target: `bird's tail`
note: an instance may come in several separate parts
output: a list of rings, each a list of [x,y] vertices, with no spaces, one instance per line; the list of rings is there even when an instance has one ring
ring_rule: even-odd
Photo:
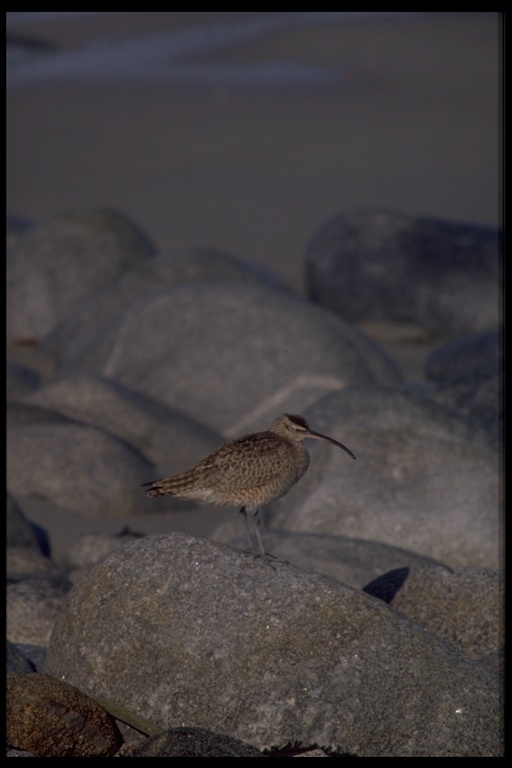
[[[153,498],[162,495],[171,495],[180,498],[193,498],[195,485],[189,473],[181,473],[181,474],[155,481],[151,481],[146,483],[141,484],[141,487],[148,487],[146,493],[147,497]]]
[[[152,481],[141,484],[141,487],[148,487],[148,490],[146,492],[146,496],[150,498],[156,497],[160,495],[164,495],[170,492],[163,490],[162,485],[163,481],[159,480],[160,481]]]

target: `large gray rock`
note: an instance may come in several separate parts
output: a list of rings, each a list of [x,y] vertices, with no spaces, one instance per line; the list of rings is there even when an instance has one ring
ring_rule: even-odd
[[[173,474],[189,468],[205,455],[219,446],[223,441],[219,434],[182,413],[138,392],[132,391],[115,381],[85,373],[72,373],[50,382],[25,399],[26,404],[57,412],[70,419],[74,419],[90,426],[102,429],[134,446],[155,465],[157,475]]]
[[[380,542],[335,535],[295,532],[284,530],[261,530],[265,550],[269,554],[298,567],[328,576],[356,588],[362,588],[370,581],[395,568],[411,567],[442,566],[439,562],[411,551]],[[235,513],[232,520],[218,525],[208,537],[241,550],[247,550],[247,538],[242,535],[244,527],[239,515]]]
[[[153,255],[154,249],[144,234],[128,219],[121,214],[110,210],[98,210],[64,215],[30,229],[13,240],[7,250],[7,337],[12,340],[27,342],[39,341],[70,313],[85,296],[116,280],[130,266]]]
[[[501,508],[499,468],[494,458],[470,444],[468,427],[460,418],[420,394],[408,391],[396,391],[375,387],[348,388],[327,396],[303,413],[312,428],[345,443],[355,454],[358,461],[353,461],[333,445],[310,441],[312,460],[308,472],[288,494],[263,515],[268,525],[276,529],[347,536],[380,542],[412,551],[451,566],[476,565],[499,569],[501,550]]]
[[[448,338],[456,335],[493,330],[500,326],[501,260],[502,243],[499,232],[492,229],[434,220],[381,210],[344,212],[326,223],[313,238],[308,247],[306,257],[309,292],[314,301],[337,312],[352,322],[384,321],[416,323],[435,337]]]
[[[65,348],[67,355],[71,354],[74,348],[80,349],[88,339],[94,339],[100,329],[112,321],[135,301],[145,295],[166,289],[184,282],[193,281],[211,281],[226,280],[236,284],[243,282],[262,285],[280,291],[286,290],[275,276],[258,267],[217,250],[202,248],[189,248],[158,255],[151,259],[137,263],[112,283],[84,299],[45,340],[45,350],[60,359]]]
[[[498,677],[442,640],[390,609],[386,604],[352,588],[277,561],[273,565],[215,543],[178,534],[152,536],[123,546],[87,571],[70,592],[65,612],[55,624],[46,661],[46,672],[79,688],[123,721],[152,734],[183,725],[206,728],[252,744],[261,749],[298,743],[364,756],[496,756],[502,754],[502,715]]]
[[[111,323],[99,330],[93,341],[87,336],[82,345],[63,350],[63,370],[87,371],[120,381],[124,386],[139,391],[183,412],[229,437],[266,427],[279,411],[297,412],[326,393],[356,383],[395,384],[402,379],[396,367],[375,344],[348,324],[317,307],[268,288],[248,283],[191,281],[145,296],[133,303]]]
[[[445,639],[469,657],[486,663],[488,659],[498,659],[503,657],[504,645],[504,588],[503,579],[499,572],[491,569],[467,567],[453,570],[445,568],[428,566],[424,567],[401,568],[385,573],[364,587],[365,592],[381,599],[426,629]]]
[[[60,506],[87,517],[125,517],[140,509],[141,496],[140,483],[154,476],[154,466],[130,445],[99,429],[79,424],[41,424],[11,427],[7,432],[7,476],[8,490],[15,497],[38,496],[47,499]]]

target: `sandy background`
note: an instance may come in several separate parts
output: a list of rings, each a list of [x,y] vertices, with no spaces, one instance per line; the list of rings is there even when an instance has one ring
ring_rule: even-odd
[[[27,63],[25,77],[7,81],[7,212],[40,220],[73,209],[110,204],[134,218],[162,250],[189,245],[216,247],[273,267],[297,290],[303,290],[302,255],[311,236],[328,219],[341,211],[362,206],[384,206],[405,212],[495,226],[499,220],[500,45],[498,13],[446,13],[390,15],[315,23],[273,28],[247,39],[235,33],[243,21],[263,14],[156,12],[152,13],[66,14],[63,20],[9,25],[8,32],[54,45],[62,57],[61,65],[47,73],[44,64]],[[146,43],[167,32],[169,49],[188,32],[192,39],[185,53],[168,55],[161,40],[162,56],[137,79],[137,52],[127,46],[135,38]],[[232,41],[212,47],[193,43],[192,29],[206,36],[220,25],[233,27]],[[114,57],[96,73],[92,64],[96,50],[109,45]],[[128,61],[121,75],[107,75],[124,56]]]
[[[73,210],[109,205],[132,217],[162,251],[185,246],[214,247],[272,268],[299,294],[305,294],[303,262],[307,242],[325,221],[344,210],[369,206],[470,223],[498,226],[501,212],[501,34],[499,13],[253,13],[203,12],[7,13],[8,51],[7,80],[7,214],[39,220]],[[420,379],[429,344],[411,329],[366,328],[401,366],[409,379]],[[39,504],[32,518],[46,525],[49,517]],[[54,530],[64,532],[67,523],[52,516]]]

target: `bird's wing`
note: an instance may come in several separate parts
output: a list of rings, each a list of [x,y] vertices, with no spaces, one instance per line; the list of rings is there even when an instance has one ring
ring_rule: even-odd
[[[292,448],[286,440],[277,439],[273,434],[270,440],[264,432],[251,436],[250,440],[244,438],[222,446],[203,460],[199,465],[210,483],[214,486],[223,487],[236,487],[239,491],[265,486],[287,471],[292,461]]]

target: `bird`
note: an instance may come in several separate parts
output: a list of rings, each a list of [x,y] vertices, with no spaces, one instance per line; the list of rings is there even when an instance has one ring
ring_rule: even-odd
[[[186,471],[162,479],[141,484],[141,487],[147,487],[146,495],[150,498],[166,495],[218,505],[224,504],[239,507],[239,513],[243,515],[250,549],[255,549],[247,520],[247,512],[252,513],[256,522],[256,536],[260,554],[267,561],[267,557],[260,532],[259,509],[284,496],[309,468],[310,456],[302,441],[309,438],[330,442],[343,450],[355,460],[355,455],[349,448],[332,438],[312,430],[302,415],[285,413],[273,420],[267,430],[246,435],[222,445]]]

